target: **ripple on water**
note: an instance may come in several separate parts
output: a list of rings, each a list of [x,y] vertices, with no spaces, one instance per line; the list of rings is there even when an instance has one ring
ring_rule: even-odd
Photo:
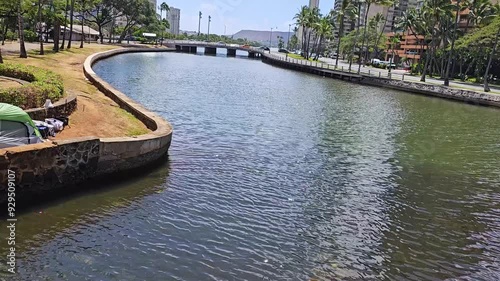
[[[19,261],[20,278],[24,280],[416,280],[498,280],[500,248],[500,214],[498,130],[500,126],[498,111],[487,108],[470,109],[468,105],[341,82],[275,68],[253,60],[168,54],[131,54],[111,58],[95,65],[96,72],[128,95],[173,123],[175,131],[168,164],[139,179],[125,182],[104,191],[78,197],[47,207],[43,214],[27,214],[22,217],[26,225],[21,231],[22,256]]]

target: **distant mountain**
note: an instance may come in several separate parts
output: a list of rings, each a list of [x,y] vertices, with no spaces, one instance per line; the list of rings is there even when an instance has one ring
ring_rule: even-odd
[[[249,41],[255,41],[263,43],[264,45],[268,45],[269,43],[270,38],[271,34],[271,31],[246,30],[242,30],[233,35],[233,39],[245,39],[245,38]],[[288,33],[288,32],[273,31],[272,34],[272,38],[273,46],[276,46],[278,41],[276,36],[281,36],[285,42],[285,44],[288,38],[288,35],[292,36],[293,32]]]

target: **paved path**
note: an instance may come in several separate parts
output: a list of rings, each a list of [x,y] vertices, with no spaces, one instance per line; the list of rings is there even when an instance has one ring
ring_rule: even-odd
[[[392,78],[399,80],[403,79],[407,81],[423,83],[420,80],[420,76],[413,76],[409,75],[409,72],[402,70],[392,70]],[[450,87],[455,88],[474,91],[484,93],[484,89],[483,86],[464,83],[462,82],[454,82],[450,81]],[[361,67],[361,71],[364,75],[369,73],[375,76],[388,77],[388,70],[365,66],[363,64]],[[438,85],[443,85],[443,81],[438,79],[432,78],[427,77],[425,83],[429,84]],[[334,66],[336,61],[335,59],[325,58],[321,58],[320,63],[322,62],[331,66]],[[338,67],[347,71],[350,65],[345,61],[339,60]],[[357,72],[358,68],[358,63],[353,63],[351,67],[351,71]],[[491,93],[496,94],[500,94],[500,88],[491,88]],[[287,55],[285,54],[276,52],[271,53],[284,57]]]

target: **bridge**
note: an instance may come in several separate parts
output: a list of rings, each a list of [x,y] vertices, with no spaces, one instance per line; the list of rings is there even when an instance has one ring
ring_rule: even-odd
[[[180,52],[191,53],[197,53],[197,48],[204,48],[204,53],[208,55],[214,55],[217,53],[217,49],[227,49],[227,56],[236,56],[236,51],[242,51],[247,52],[250,58],[254,58],[261,57],[265,50],[258,48],[238,45],[236,44],[230,44],[210,42],[197,41],[185,40],[168,40],[163,43],[170,46],[175,46],[176,51]]]

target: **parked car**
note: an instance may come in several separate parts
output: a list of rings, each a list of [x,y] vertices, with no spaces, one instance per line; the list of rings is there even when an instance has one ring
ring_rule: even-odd
[[[289,51],[283,48],[282,48],[278,50],[278,52],[283,53],[291,53]]]
[[[269,51],[270,50],[269,47],[265,46],[261,46],[260,49],[265,51]]]
[[[250,45],[246,44],[241,46],[243,48],[250,48]]]
[[[226,45],[226,43],[221,41],[220,41],[218,42],[217,43],[217,44],[222,45]]]

